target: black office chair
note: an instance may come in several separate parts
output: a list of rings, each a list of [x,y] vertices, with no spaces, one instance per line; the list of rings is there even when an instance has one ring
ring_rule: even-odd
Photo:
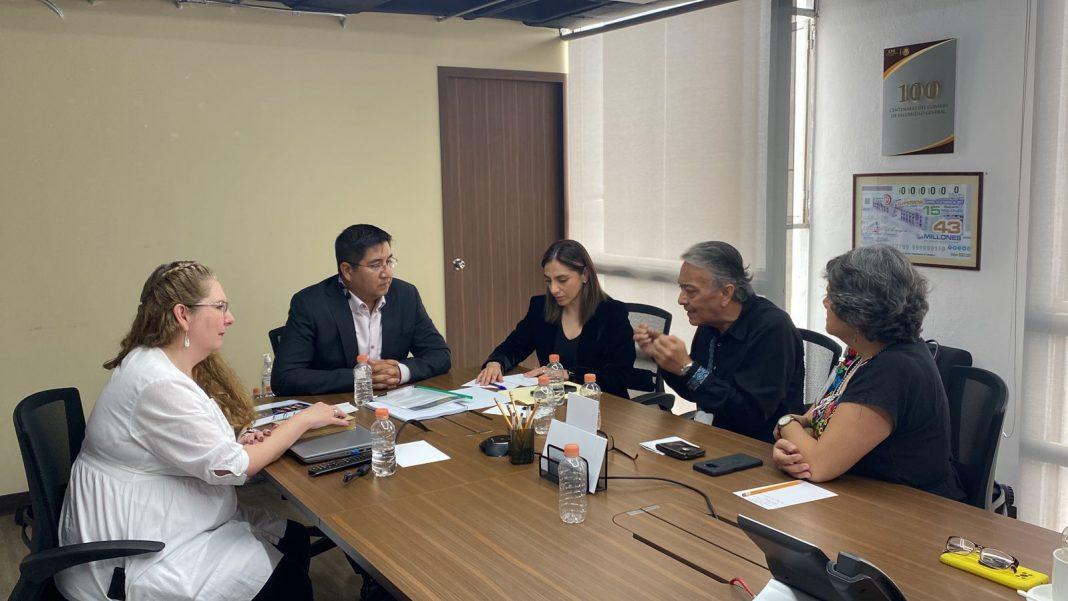
[[[105,541],[59,546],[58,524],[63,501],[68,485],[72,465],[80,450],[84,438],[85,422],[79,393],[75,387],[42,391],[27,397],[16,406],[14,413],[15,430],[22,456],[31,498],[31,509],[19,511],[19,522],[23,525],[22,538],[32,552],[20,562],[20,576],[8,601],[53,600],[63,599],[54,585],[53,576],[62,570],[90,562],[158,552],[164,548],[164,543],[156,541],[132,540]],[[115,568],[108,594],[109,599],[125,599],[125,576],[121,568]],[[32,538],[26,535],[26,528],[31,528]]]
[[[803,386],[803,401],[806,407],[819,400],[825,389],[825,385],[830,374],[840,360],[842,349],[833,339],[813,331],[799,328],[798,331],[803,342],[803,359],[805,371]],[[688,419],[693,419],[697,411],[690,411],[679,416]]]
[[[971,353],[962,349],[942,345],[936,340],[925,340],[925,342],[935,362],[946,393],[949,394],[949,384],[951,372],[953,368],[958,366],[969,367],[973,366],[973,359]]]
[[[628,384],[628,391],[632,400],[644,405],[659,405],[664,411],[670,411],[674,404],[674,395],[664,392],[664,380],[657,364],[635,344],[636,358],[632,372],[632,380]],[[658,307],[637,303],[626,303],[630,323],[635,330],[639,325],[644,324],[655,330],[665,334],[669,334],[672,317],[670,313]]]
[[[957,366],[950,369],[947,385],[951,427],[951,445],[952,459],[966,494],[965,502],[981,509],[988,509],[994,488],[993,469],[1007,403],[1008,390],[1003,380],[994,373],[975,367]]]
[[[281,326],[273,329],[268,332],[268,336],[272,347],[272,351],[275,356],[277,356],[278,347],[281,343],[282,337],[284,333],[285,327]]]
[[[803,358],[805,371],[803,393],[804,405],[809,406],[819,400],[825,391],[828,377],[835,368],[841,357],[842,351],[841,346],[829,337],[814,331],[799,328],[798,331],[803,342]]]

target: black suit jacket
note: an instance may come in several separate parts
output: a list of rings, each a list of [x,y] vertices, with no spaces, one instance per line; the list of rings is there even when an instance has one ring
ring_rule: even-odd
[[[628,399],[627,382],[632,379],[632,371],[636,355],[633,340],[633,331],[625,304],[615,300],[610,299],[600,303],[595,312],[583,327],[576,354],[577,365],[564,365],[572,374],[571,379],[580,384],[585,373],[596,373],[598,385],[606,392]],[[514,331],[488,357],[487,362],[494,361],[501,363],[503,371],[507,372],[536,350],[540,365],[547,365],[549,354],[555,352],[554,345],[559,324],[547,323],[544,318],[545,295],[531,297],[527,314],[517,325]]]
[[[359,350],[353,318],[345,291],[335,274],[319,283],[305,288],[292,297],[288,319],[276,355],[271,382],[273,391],[280,395],[308,395],[353,391],[352,371]],[[398,360],[409,368],[412,382],[447,372],[451,366],[451,354],[449,348],[429,317],[414,286],[395,277],[385,298],[386,303],[382,310],[382,358]]]

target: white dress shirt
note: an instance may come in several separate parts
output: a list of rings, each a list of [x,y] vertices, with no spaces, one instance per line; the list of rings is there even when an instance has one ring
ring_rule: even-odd
[[[382,347],[382,311],[386,303],[386,296],[379,298],[373,310],[366,303],[350,292],[348,296],[348,302],[353,319],[358,345],[358,354],[366,355],[371,359],[376,360],[381,359]],[[404,364],[399,362],[400,380],[401,385],[410,381],[410,369]]]
[[[130,352],[105,386],[90,416],[82,449],[74,463],[59,525],[60,545],[115,539],[161,540],[166,545],[162,552],[79,565],[58,573],[55,584],[67,599],[82,600],[105,599],[114,567],[126,567],[126,598],[130,601],[178,600],[239,601],[253,598],[269,578],[282,555],[273,545],[284,535],[286,520],[238,504],[234,487],[245,482],[249,457],[215,401],[172,364],[161,349],[139,347]]]

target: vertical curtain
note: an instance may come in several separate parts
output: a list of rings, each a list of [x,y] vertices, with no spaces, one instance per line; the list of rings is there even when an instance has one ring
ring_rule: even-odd
[[[768,261],[786,261],[783,257],[766,258],[766,134],[768,118],[770,3],[766,0],[745,0],[569,42],[568,133],[569,233],[589,248],[609,293],[617,299],[660,306],[673,312],[672,332],[689,341],[693,331],[676,301],[679,255],[694,242],[724,239],[737,247],[757,277],[757,291]]]
[[[1068,522],[1068,390],[1068,217],[1068,44],[1068,10],[1062,0],[1041,0],[1036,3],[1038,28],[1036,34],[1034,112],[1032,147],[1027,299],[1025,323],[1023,377],[1020,402],[1021,452],[1021,489],[1017,491],[1021,519],[1060,531]]]

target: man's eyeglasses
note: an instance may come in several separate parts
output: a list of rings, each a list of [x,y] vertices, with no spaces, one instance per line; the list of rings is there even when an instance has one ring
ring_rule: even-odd
[[[381,273],[387,266],[392,270],[397,269],[398,261],[395,257],[391,256],[385,260],[377,260],[368,264],[350,263],[350,265],[366,268],[376,273]]]
[[[987,567],[998,569],[1009,569],[1016,572],[1020,562],[1013,556],[1003,551],[991,548],[984,547],[962,537],[948,537],[944,552],[966,555],[979,551],[979,563]]]
[[[221,301],[216,303],[197,303],[187,306],[202,307],[213,307],[217,309],[221,312],[225,314],[229,310],[230,304],[228,301]]]

